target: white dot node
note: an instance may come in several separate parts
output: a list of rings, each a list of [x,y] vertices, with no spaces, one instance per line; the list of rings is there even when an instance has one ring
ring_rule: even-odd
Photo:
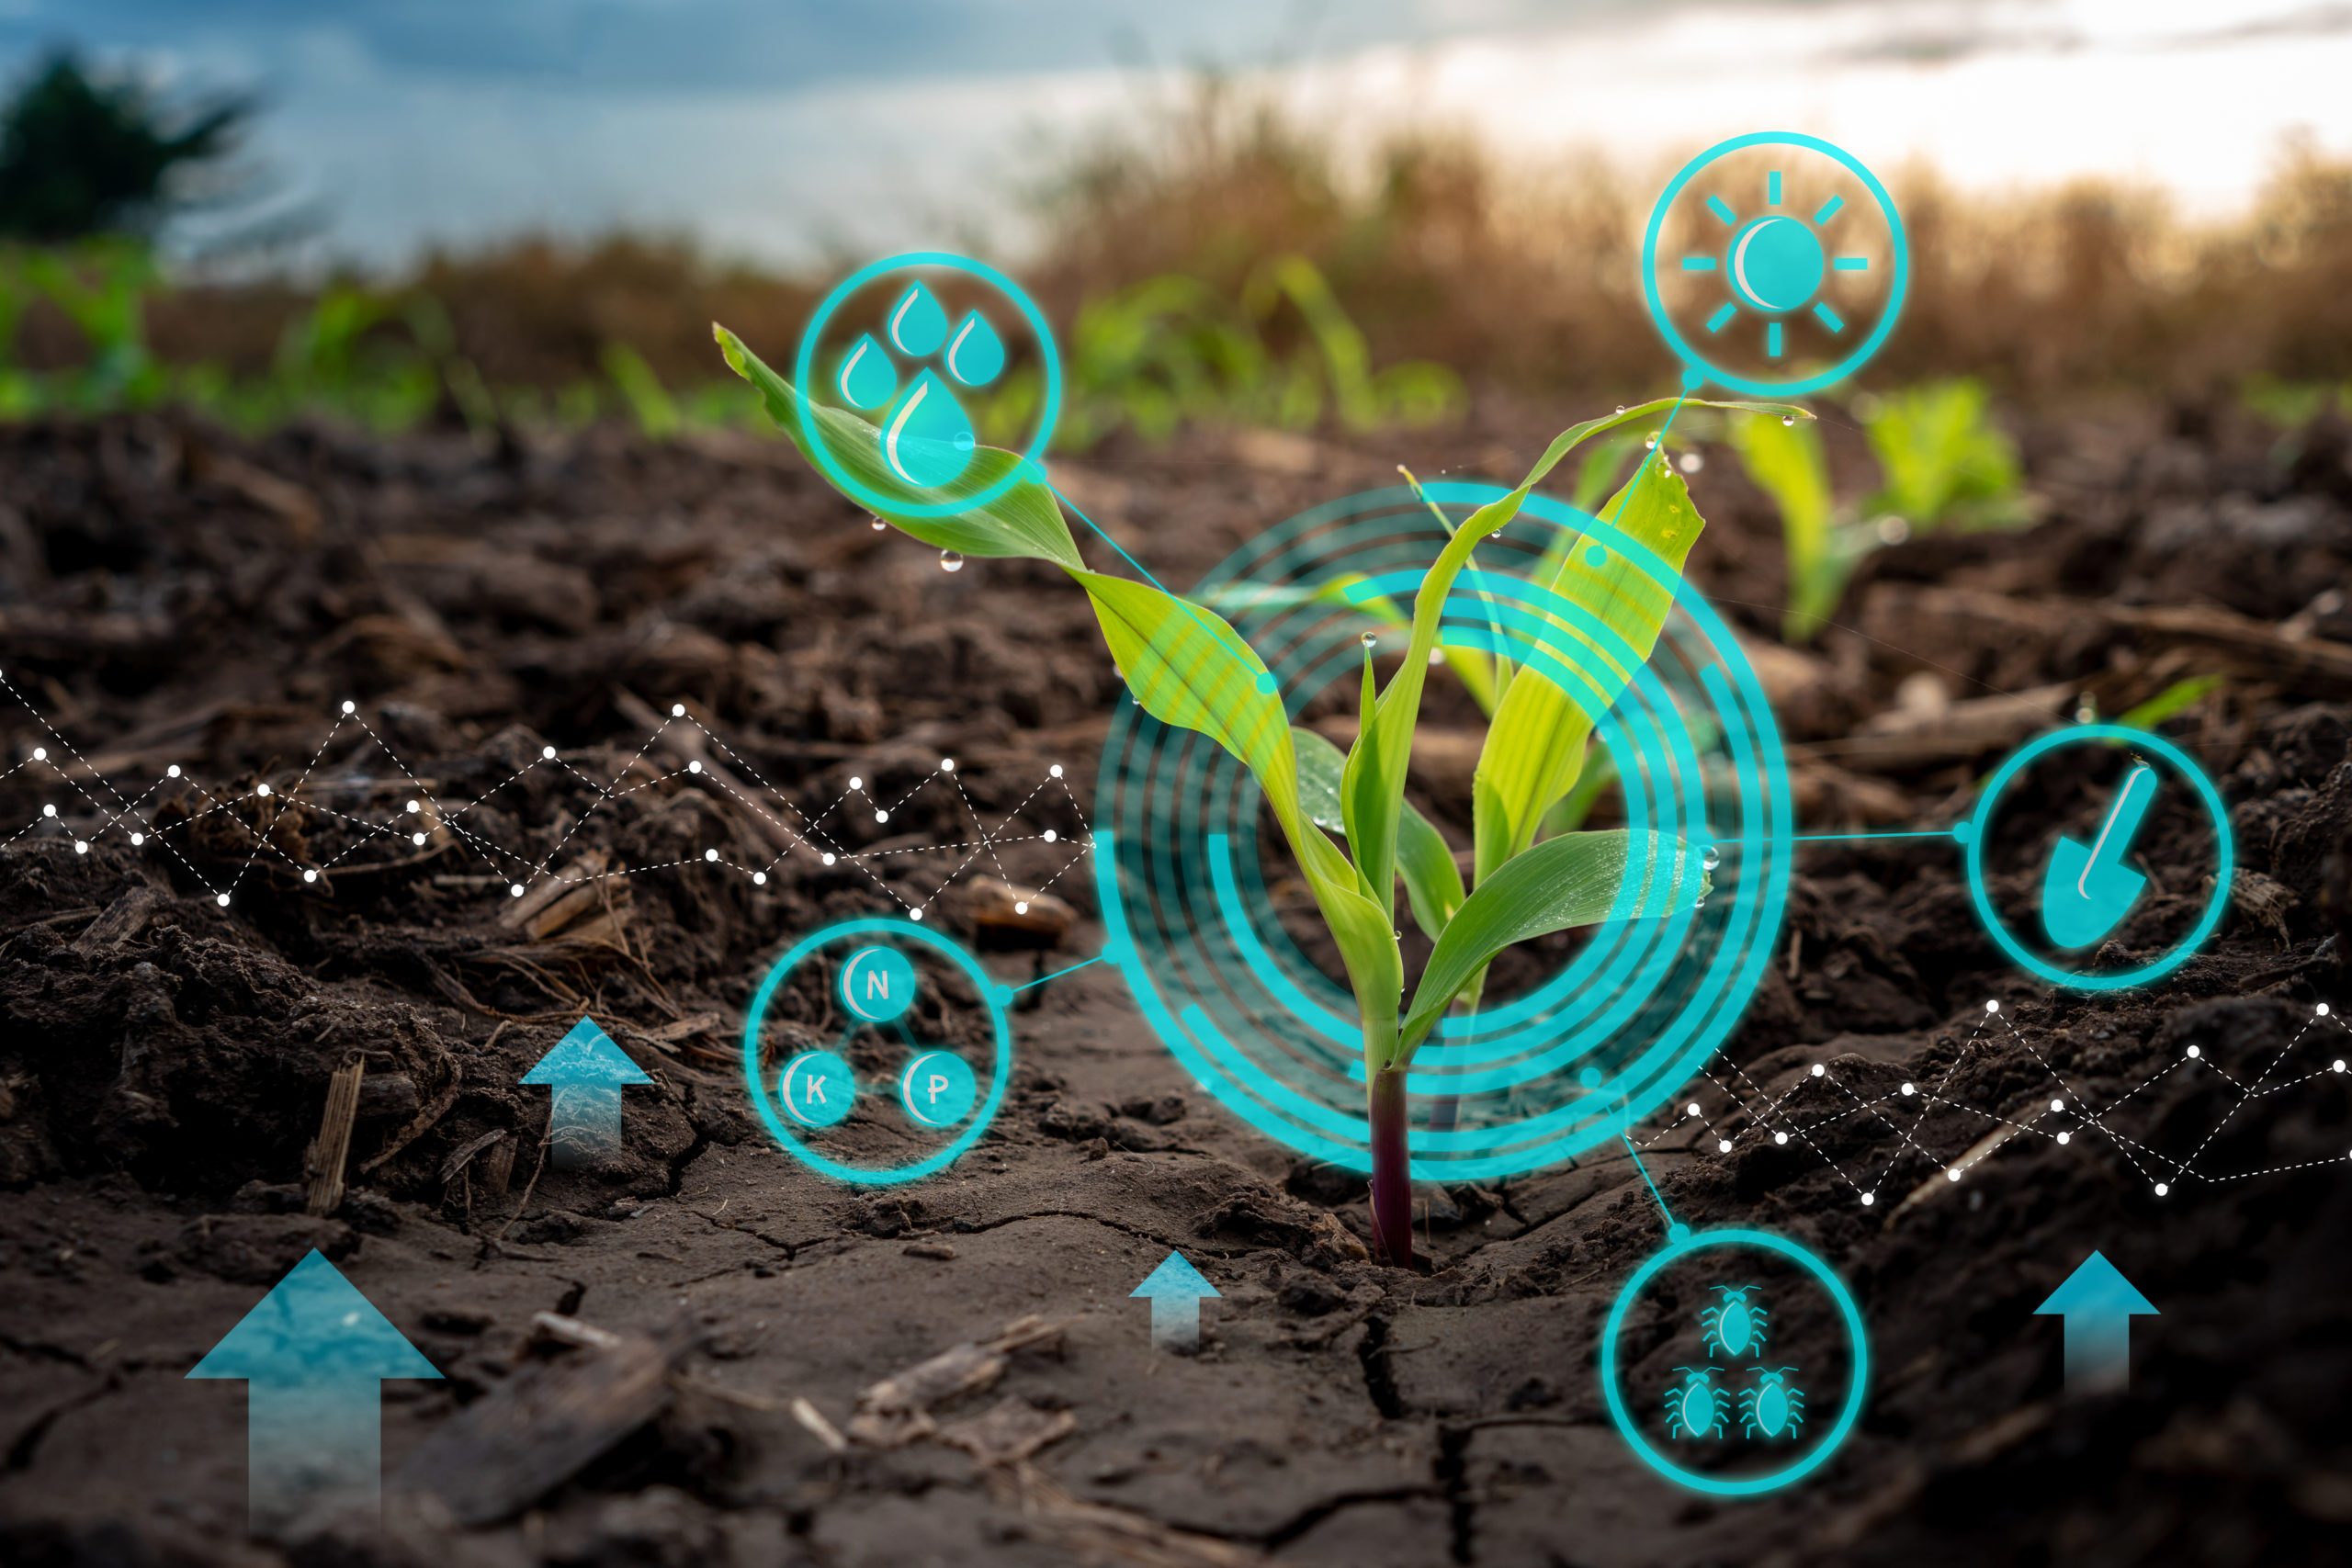
[[[1995,1014],[1998,1012],[2000,1004],[1997,999],[1988,999],[1985,1005],[1985,1011],[1989,1014]]]
[[[144,843],[144,833],[133,831],[129,838],[129,842],[133,847],[140,847]]]
[[[2323,1017],[2329,1016],[2330,1012],[2330,1005],[2324,1002],[2317,1004],[2315,1015]]]
[[[510,886],[510,897],[517,898],[524,897],[526,891],[525,885],[516,883]]]
[[[1052,765],[1049,769],[1049,776],[1058,779],[1063,776],[1063,766],[1057,763]]]
[[[2197,1058],[2201,1056],[2201,1047],[2194,1044],[2188,1047],[2187,1054],[2190,1058]]]
[[[1962,1178],[1962,1171],[1957,1168],[1950,1168],[1946,1173],[1949,1181],[1957,1183]]]
[[[2168,1184],[2159,1182],[2154,1187],[2154,1193],[2159,1197],[2167,1196],[2169,1190]]]
[[[752,879],[755,886],[764,886],[767,880],[766,874],[763,872],[753,872]]]
[[[1051,843],[1057,841],[1058,836],[1056,830],[1052,829],[1046,829],[1042,835],[1045,842]]]
[[[1774,1135],[1776,1145],[1785,1145],[1788,1141],[1788,1134],[1784,1132],[1777,1132]]]
[[[56,807],[52,804],[44,804],[42,811],[43,818],[53,818],[58,815]]]
[[[686,712],[684,705],[681,704],[673,704],[672,710],[672,717],[684,717]]]
[[[1686,1109],[1686,1115],[1696,1117],[1702,1114],[1701,1107],[1698,1102],[1693,1101],[1687,1104]]]
[[[315,883],[318,879],[318,872],[314,869],[306,868],[303,873],[303,879],[305,883]]]
[[[74,844],[75,853],[85,855],[88,852],[88,845],[86,841],[77,840]]]
[[[1860,1203],[1864,1206],[1871,1206],[1874,1202],[1874,1194],[1866,1192],[1860,1195]]]
[[[1826,1069],[1824,1065],[1816,1063],[1811,1066],[1811,1076],[1817,1077],[1825,1076]]]
[[[182,771],[178,764],[172,764],[167,767],[166,772],[168,777],[176,779],[182,776]]]
[[[876,823],[887,823],[889,818],[889,814],[887,809],[877,809],[874,813]]]
[[[265,798],[270,797],[273,792],[271,786],[266,783],[257,784],[256,790],[258,796]]]
[[[940,766],[941,770],[951,773],[956,771],[956,761],[952,758],[943,758]]]
[[[557,749],[550,745],[543,746],[542,752],[542,760],[554,761],[558,755]]]
[[[707,863],[716,863],[719,858],[719,852],[715,848],[706,850],[704,858]]]
[[[688,770],[691,774],[699,774],[704,771],[701,762],[697,761],[690,761]]]
[[[48,754],[46,749],[41,747],[35,747],[32,755],[35,761],[46,761]]]
[[[830,866],[835,864],[837,856],[833,853],[829,852],[822,854],[821,860],[824,865]]]
[[[356,714],[356,702],[347,700],[342,704],[342,712],[347,716]]]
[[[412,799],[406,803],[406,811],[411,814],[420,814],[422,809],[421,802],[415,799]]]
[[[2056,1136],[2056,1142],[2061,1145],[2068,1145],[2072,1134],[2068,1132],[2061,1131]]]
[[[864,782],[861,776],[852,776],[848,782],[848,788],[853,791],[862,790],[864,786]]]
[[[2063,1098],[2053,1098],[2050,1103],[2050,1110],[2053,1112],[2063,1111],[2064,1104]]]
[[[1901,1093],[1907,1098],[1916,1094],[1916,1085],[1907,1081],[1901,1085]]]
[[[2340,1074],[2346,1071],[2346,1063],[2345,1058],[2336,1058],[2333,1064],[2333,1071]]]
[[[222,908],[228,907],[230,902],[230,896],[225,893],[216,896],[216,903]]]
[[[1719,1153],[1729,1154],[1732,1150],[1732,1142],[1727,1139],[1719,1139],[1718,1144]]]
[[[414,845],[422,847],[426,841],[427,835],[422,831],[412,834],[412,840]]]
[[[923,912],[920,908],[910,910],[910,919],[920,922],[923,917]]]

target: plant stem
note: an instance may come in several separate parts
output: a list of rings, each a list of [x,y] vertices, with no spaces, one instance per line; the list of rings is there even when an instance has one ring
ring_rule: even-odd
[[[1413,1258],[1406,1073],[1402,1067],[1385,1067],[1372,1073],[1367,1086],[1372,1174],[1371,1194],[1375,1259],[1397,1267],[1411,1268]]]

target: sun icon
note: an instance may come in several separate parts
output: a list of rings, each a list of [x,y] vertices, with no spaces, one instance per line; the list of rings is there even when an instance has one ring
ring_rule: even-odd
[[[1644,257],[1647,298],[1655,321],[1687,367],[1686,385],[1714,380],[1736,389],[1768,394],[1811,390],[1852,373],[1883,341],[1899,311],[1907,277],[1907,254],[1899,218],[1883,189],[1865,167],[1828,142],[1792,133],[1763,133],[1727,141],[1694,161],[1665,190],[1652,216]]]
[[[1736,301],[1724,301],[1706,321],[1706,331],[1716,334],[1737,318],[1741,303],[1766,316],[1763,348],[1767,358],[1780,359],[1783,351],[1783,316],[1810,306],[1809,313],[1832,333],[1844,333],[1847,323],[1828,302],[1816,298],[1825,277],[1825,263],[1840,272],[1866,272],[1870,259],[1860,255],[1827,257],[1821,231],[1844,204],[1844,197],[1833,194],[1808,220],[1779,210],[1782,207],[1783,174],[1776,169],[1767,174],[1764,214],[1744,222],[1720,194],[1707,197],[1707,209],[1733,231],[1724,254],[1684,255],[1680,265],[1685,272],[1724,271]]]

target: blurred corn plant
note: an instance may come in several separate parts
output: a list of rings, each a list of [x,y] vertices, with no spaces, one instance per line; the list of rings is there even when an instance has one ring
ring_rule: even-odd
[[[1885,395],[1861,394],[1852,404],[1882,473],[1882,490],[1856,509],[1838,506],[1818,431],[1811,424],[1758,419],[1730,421],[1727,438],[1749,479],[1772,501],[1781,515],[1787,575],[1782,636],[1793,645],[1810,641],[1833,615],[1855,570],[1872,550],[1935,531],[2018,527],[2033,520],[2014,444],[1988,417],[1989,399],[1981,382],[1960,378]]]
[[[1156,443],[1190,423],[1220,423],[1305,431],[1329,418],[1350,432],[1434,424],[1460,415],[1467,398],[1458,376],[1442,365],[1409,360],[1374,370],[1367,343],[1317,267],[1300,255],[1272,257],[1250,273],[1238,299],[1227,299],[1200,279],[1181,274],[1160,274],[1086,301],[1077,311],[1065,357],[1065,400],[1055,440],[1060,449],[1083,452],[1121,428]],[[982,435],[1005,441],[1033,418],[1040,393],[1035,367],[1024,367],[978,412]],[[1269,336],[1286,309],[1296,318],[1298,343],[1280,352]]]
[[[1618,654],[1584,672],[1601,691],[1579,700],[1546,677],[1498,658],[1487,667],[1491,719],[1474,776],[1472,876],[1465,885],[1456,849],[1404,798],[1405,774],[1445,603],[1479,543],[1508,525],[1528,496],[1581,442],[1623,427],[1640,428],[1671,405],[1665,400],[1572,426],[1555,438],[1520,486],[1449,528],[1450,536],[1415,593],[1405,651],[1384,689],[1366,643],[1356,739],[1347,753],[1290,722],[1275,681],[1259,654],[1214,607],[1085,567],[1053,491],[1012,451],[981,446],[958,479],[937,490],[910,490],[886,468],[877,428],[846,411],[810,403],[805,430],[795,389],[722,326],[713,329],[729,365],[763,393],[769,415],[804,452],[815,441],[856,480],[875,517],[955,558],[1027,558],[1059,564],[1088,594],[1116,669],[1136,703],[1159,722],[1204,734],[1248,768],[1282,829],[1344,966],[1360,1011],[1376,1255],[1401,1267],[1412,1262],[1406,1072],[1419,1046],[1457,1004],[1475,1010],[1494,956],[1517,942],[1610,919],[1659,919],[1704,897],[1710,885],[1693,848],[1668,835],[1624,830],[1543,835],[1546,813],[1575,787],[1598,714],[1634,674]],[[1672,594],[1623,555],[1566,533],[1536,573],[1565,604],[1545,631],[1596,651],[1618,647],[1645,660],[1662,632]],[[1678,573],[1704,525],[1664,454],[1644,460],[1606,508],[1611,523]],[[1408,1000],[1395,905],[1400,879],[1414,920],[1434,944]],[[997,499],[942,516],[897,508],[946,508],[1001,484]]]

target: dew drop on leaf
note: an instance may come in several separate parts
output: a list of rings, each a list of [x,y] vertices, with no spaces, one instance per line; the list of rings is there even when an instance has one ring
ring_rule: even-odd
[[[1796,422],[1793,415],[1785,415],[1781,422],[1784,427],[1792,427]]]
[[[942,550],[940,557],[940,565],[943,570],[951,573],[961,571],[965,564],[965,558],[959,553],[953,550]]]
[[[1367,631],[1361,635],[1359,639],[1361,646],[1367,649],[1376,647],[1378,640],[1377,633]]]
[[[1722,860],[1720,851],[1714,846],[1709,845],[1702,853],[1701,863],[1703,870],[1712,873],[1720,866]]]

